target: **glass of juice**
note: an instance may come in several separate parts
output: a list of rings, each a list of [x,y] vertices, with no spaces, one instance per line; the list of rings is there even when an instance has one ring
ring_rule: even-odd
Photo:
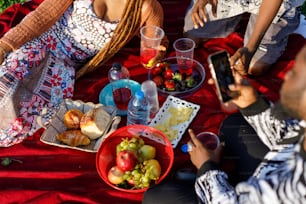
[[[197,137],[207,149],[214,150],[217,148],[220,142],[219,138],[215,133],[209,132],[202,132],[196,135]]]
[[[131,99],[132,93],[129,84],[129,79],[122,79],[120,80],[119,80],[112,82],[112,90],[114,102],[117,108],[117,109],[126,111],[128,106],[129,100]]]
[[[179,72],[188,76],[191,75],[192,75],[193,65],[193,61],[194,53],[195,43],[192,39],[188,38],[178,38],[173,44],[174,49],[176,53],[177,63]]]
[[[140,51],[140,59],[141,63],[144,67],[148,69],[152,68],[155,64],[155,58],[157,57],[159,50],[158,52],[158,48],[160,45],[161,41],[164,36],[164,32],[162,28],[155,26],[145,26],[141,28],[140,32],[141,36]]]
[[[219,146],[220,142],[219,138],[215,133],[211,132],[200,132],[202,133],[198,133],[196,136],[202,143],[206,148],[210,150],[214,150]],[[191,150],[193,146],[192,145],[190,142],[189,143],[183,144],[181,147],[181,151],[185,153]]]

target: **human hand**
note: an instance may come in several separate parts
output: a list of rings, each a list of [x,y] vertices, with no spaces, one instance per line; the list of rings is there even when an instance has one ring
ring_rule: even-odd
[[[199,169],[203,164],[204,163],[209,160],[219,163],[221,157],[221,153],[223,148],[223,145],[219,145],[215,150],[210,150],[204,147],[204,146],[198,138],[197,138],[192,129],[189,129],[188,132],[190,136],[191,140],[189,142],[192,146],[191,150],[189,151],[188,152],[190,156],[190,159],[197,169]]]
[[[257,92],[247,80],[240,75],[237,71],[233,70],[233,75],[235,80],[235,84],[233,84],[229,85],[229,90],[233,92],[234,93],[240,93],[238,94],[234,94],[232,99],[230,101],[221,104],[222,108],[228,112],[231,112],[236,109],[235,107],[237,106],[241,108],[245,108],[253,103],[257,100],[258,93]],[[211,78],[209,79],[208,80],[208,84],[213,85],[215,81]]]
[[[150,68],[152,68],[158,63],[162,61],[162,59],[164,59],[166,52],[166,48],[162,45],[161,44],[158,48],[158,53],[155,57],[150,60],[149,61],[147,65],[146,66]]]
[[[212,8],[212,13],[216,18],[216,12],[218,1],[219,0],[197,0],[197,1],[194,5],[193,9],[192,10],[192,19],[194,24],[194,28],[197,29],[198,29],[200,25],[202,28],[204,25],[204,21],[205,23],[208,21],[208,17],[204,9],[207,4],[211,4]]]
[[[250,63],[252,58],[254,54],[254,52],[249,50],[247,47],[243,47],[241,48],[240,48],[231,56],[230,61],[231,66],[241,75],[247,75]]]
[[[235,84],[233,84],[229,85],[229,89],[234,92],[239,92],[239,94],[230,101],[235,104],[239,107],[241,108],[245,108],[252,104],[257,100],[258,94],[257,92],[248,81],[239,74],[240,73],[234,72]]]

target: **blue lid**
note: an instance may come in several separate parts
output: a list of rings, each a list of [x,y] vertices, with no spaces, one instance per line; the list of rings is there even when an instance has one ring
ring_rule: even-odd
[[[189,144],[185,143],[187,144],[183,144],[181,147],[181,151],[185,153],[187,153],[190,147],[189,148]]]
[[[141,99],[139,98],[144,98],[144,94],[142,90],[137,90],[135,93],[135,97]]]

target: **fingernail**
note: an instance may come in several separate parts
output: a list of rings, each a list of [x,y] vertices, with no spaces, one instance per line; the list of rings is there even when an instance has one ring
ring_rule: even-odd
[[[234,88],[235,88],[235,84],[231,84],[227,86],[231,89]]]

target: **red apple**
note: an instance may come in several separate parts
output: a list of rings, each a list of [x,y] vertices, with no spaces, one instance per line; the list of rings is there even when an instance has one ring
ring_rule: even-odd
[[[120,151],[116,157],[116,161],[117,167],[121,169],[123,171],[129,171],[133,169],[136,165],[138,161],[137,156],[134,151],[128,150],[122,150],[124,151]]]
[[[139,156],[143,161],[146,160],[147,160],[155,158],[156,154],[156,148],[154,146],[148,145],[144,145],[139,149],[138,154],[139,152]]]
[[[115,166],[111,168],[108,173],[108,178],[109,182],[116,185],[122,183],[124,180],[123,175],[124,177],[124,172],[119,168],[116,166]]]

